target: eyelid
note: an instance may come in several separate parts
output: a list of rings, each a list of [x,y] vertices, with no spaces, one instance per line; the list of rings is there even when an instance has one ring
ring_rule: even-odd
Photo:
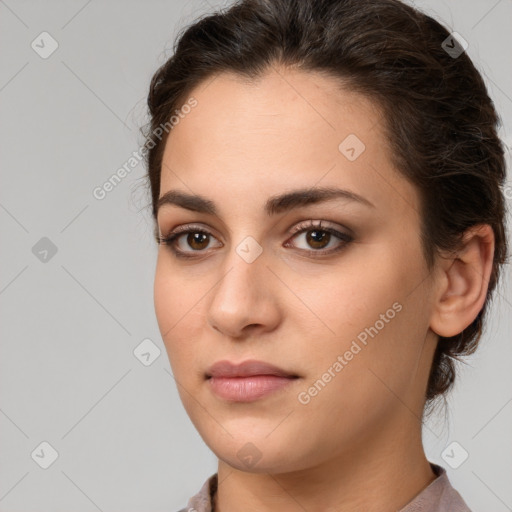
[[[300,222],[293,227],[290,231],[290,235],[294,235],[298,232],[308,227],[312,229],[316,228],[321,229],[328,228],[336,230],[339,228],[328,225],[331,224],[335,224],[335,226],[341,226],[341,229],[348,231],[347,236],[354,236],[354,231],[347,226],[326,221],[330,223],[325,225],[326,220],[316,220],[312,218]],[[160,233],[157,237],[157,241],[182,232],[187,232],[191,230],[196,230],[214,236],[218,239],[218,237],[212,234],[209,230],[216,231],[206,223],[206,228],[201,225],[192,223],[181,225],[168,231],[170,232],[165,236]]]
[[[329,221],[311,219],[307,219],[309,220],[302,221],[295,225],[291,230],[291,234],[294,235],[298,232],[303,231],[307,228],[313,229],[326,230],[331,230],[339,232],[339,230],[345,230],[349,233],[339,233],[342,234],[346,234],[346,236],[354,236],[353,231],[349,228],[345,226],[338,224],[333,223]]]
[[[213,229],[210,227],[206,228],[202,226],[193,224],[185,224],[173,229],[165,236],[157,236],[157,243],[166,243],[170,239],[174,242],[180,235],[190,233],[202,233],[207,235],[218,240],[218,237],[212,233]],[[172,243],[167,244],[172,246]],[[199,252],[204,252],[202,251],[196,251]]]
[[[327,257],[343,250],[345,246],[354,241],[355,237],[352,230],[344,227],[341,230],[328,225],[325,225],[323,220],[316,221],[313,219],[305,221],[298,224],[293,228],[290,239],[287,240],[283,246],[288,247],[292,246],[288,241],[299,235],[316,230],[329,233],[338,239],[339,243],[335,248],[314,250],[315,249],[299,249],[300,252],[314,258],[318,258]],[[351,233],[343,232],[343,229],[347,230]]]
[[[325,256],[326,257],[334,253],[341,251],[345,246],[353,241],[355,237],[352,230],[344,226],[340,230],[325,224],[325,220],[318,220],[310,219],[297,223],[290,232],[290,236],[284,244],[284,247],[291,247],[289,241],[298,234],[302,234],[315,229],[329,233],[335,236],[339,241],[338,247],[329,249],[298,249],[300,253],[305,253],[313,258]],[[208,230],[212,229],[209,225],[207,230],[202,226],[194,224],[185,224],[173,229],[167,236],[157,236],[157,243],[164,245],[168,245],[176,257],[187,258],[200,258],[203,254],[207,254],[209,250],[185,251],[175,248],[175,242],[181,235],[193,232],[198,233],[202,233],[217,239],[215,235]],[[349,233],[342,231],[343,229],[349,231]]]
[[[216,235],[211,232],[217,231],[206,223],[206,227],[202,225],[192,223],[190,224],[179,225],[178,227],[166,231],[167,234],[161,234],[161,231],[159,231],[159,235],[157,235],[157,242],[161,242],[170,238],[170,237],[191,231],[204,233],[219,239]]]

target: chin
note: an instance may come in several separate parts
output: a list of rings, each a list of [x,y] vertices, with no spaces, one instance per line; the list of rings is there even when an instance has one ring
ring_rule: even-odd
[[[307,468],[311,462],[311,458],[297,451],[298,448],[305,448],[296,441],[301,438],[291,434],[281,425],[276,429],[276,422],[270,427],[267,421],[259,428],[253,426],[251,430],[235,427],[234,422],[230,422],[226,427],[227,432],[217,424],[214,432],[210,431],[212,425],[208,425],[207,432],[198,430],[202,438],[217,458],[237,470],[252,473],[269,473],[273,474],[284,473]]]

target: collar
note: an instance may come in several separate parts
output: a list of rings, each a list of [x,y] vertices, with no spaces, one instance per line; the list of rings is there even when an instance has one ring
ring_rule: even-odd
[[[471,511],[460,495],[452,486],[449,480],[445,468],[430,462],[433,471],[437,477],[405,506],[398,512],[442,512],[446,511],[455,512],[471,512]],[[188,508],[178,512],[212,512],[212,506],[218,485],[218,474],[214,473],[204,483],[199,492],[189,499],[187,506]]]

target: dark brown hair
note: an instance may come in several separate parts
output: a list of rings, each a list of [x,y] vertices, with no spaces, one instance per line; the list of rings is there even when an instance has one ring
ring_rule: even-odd
[[[397,0],[240,0],[224,11],[204,16],[178,34],[173,54],[156,72],[151,81],[148,99],[150,121],[144,129],[147,173],[147,181],[151,189],[153,216],[156,222],[156,205],[159,197],[162,159],[166,136],[154,143],[153,133],[164,124],[200,82],[221,72],[232,72],[249,79],[256,79],[275,64],[294,67],[299,70],[321,72],[338,80],[341,84],[374,100],[381,107],[395,166],[402,175],[418,188],[421,199],[421,238],[426,261],[430,270],[435,262],[435,255],[441,251],[457,251],[466,228],[482,223],[490,224],[495,234],[495,253],[485,304],[473,322],[458,335],[448,338],[440,337],[433,360],[425,398],[427,402],[449,390],[455,378],[454,360],[474,352],[481,337],[485,314],[498,279],[500,267],[506,260],[505,204],[502,189],[505,179],[504,151],[496,130],[499,119],[481,76],[465,52],[458,55],[447,51],[459,44],[442,25],[431,17]]]

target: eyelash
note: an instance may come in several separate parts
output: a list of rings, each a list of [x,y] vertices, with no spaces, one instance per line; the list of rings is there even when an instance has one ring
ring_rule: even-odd
[[[355,239],[349,234],[340,232],[333,228],[322,225],[322,221],[316,222],[311,220],[302,223],[292,230],[292,238],[303,233],[314,230],[329,233],[340,239],[342,243],[334,249],[324,250],[308,250],[300,249],[300,251],[307,253],[313,257],[320,257],[327,256],[340,251]],[[176,257],[187,259],[197,258],[199,256],[192,256],[189,252],[201,253],[206,252],[202,250],[190,251],[183,251],[176,248],[175,243],[178,238],[183,235],[193,233],[200,233],[205,235],[212,236],[211,233],[200,227],[190,226],[184,226],[177,229],[166,237],[157,236],[157,242],[162,245],[168,245]]]

